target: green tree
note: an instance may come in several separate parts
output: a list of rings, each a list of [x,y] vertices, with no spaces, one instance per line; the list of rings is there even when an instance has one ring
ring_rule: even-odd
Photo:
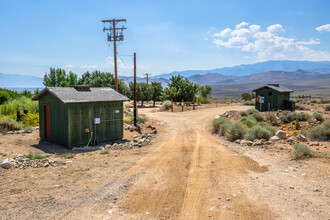
[[[199,91],[202,97],[206,99],[211,93],[213,89],[212,88],[211,86],[207,85],[203,86],[201,86],[199,87]]]
[[[168,87],[163,90],[161,97],[162,100],[171,100],[175,102],[179,102],[183,100],[186,101],[194,101],[196,96],[198,92],[199,85],[195,83],[190,82],[187,78],[183,80],[183,76],[179,75],[177,76],[172,76],[170,80],[172,82],[168,83]]]
[[[67,85],[68,87],[72,85],[76,85],[77,83],[77,75],[71,71],[70,71],[68,75],[67,74],[66,82],[67,80]]]
[[[50,68],[50,70],[49,74],[45,73],[43,82],[44,86],[49,87],[55,87],[56,85],[56,72],[55,68]]]
[[[141,106],[143,106],[144,102],[152,100],[153,90],[152,86],[148,84],[144,83],[137,83],[136,88],[137,101],[139,101],[141,102]],[[134,99],[134,84],[132,81],[129,85],[129,91],[127,94],[130,99]]]
[[[151,86],[153,91],[152,94],[153,106],[155,106],[155,102],[158,101],[160,101],[161,95],[163,90],[162,86],[160,82],[151,82]]]
[[[244,93],[240,96],[242,96],[242,100],[243,98],[246,102],[246,100],[250,100],[254,97],[250,94],[248,93]]]
[[[92,87],[110,87],[115,90],[115,79],[114,75],[108,72],[102,72],[97,70],[90,73],[88,72],[84,73],[77,83],[79,85],[88,85]],[[118,89],[119,93],[126,95],[128,90],[127,86],[123,80],[122,79],[118,79]]]

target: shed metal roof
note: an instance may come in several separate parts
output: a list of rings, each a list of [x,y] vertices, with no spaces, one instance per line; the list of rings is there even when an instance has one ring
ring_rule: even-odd
[[[257,92],[256,91],[266,87],[270,89],[274,90],[281,93],[288,92],[292,92],[294,91],[278,84],[268,84],[266,85],[253,90],[253,92]]]
[[[38,94],[31,100],[36,100],[46,92],[48,92],[53,95],[63,103],[79,103],[96,102],[100,102],[123,101],[130,101],[127,97],[123,95],[109,87],[54,87],[46,87]]]

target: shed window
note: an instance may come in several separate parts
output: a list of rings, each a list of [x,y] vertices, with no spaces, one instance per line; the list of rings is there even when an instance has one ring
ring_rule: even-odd
[[[272,96],[272,91],[269,91],[268,94],[270,96]]]

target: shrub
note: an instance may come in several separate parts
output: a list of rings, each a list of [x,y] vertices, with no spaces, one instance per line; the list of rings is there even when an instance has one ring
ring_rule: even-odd
[[[304,106],[300,105],[296,105],[296,109],[299,110],[306,110],[306,108]]]
[[[323,115],[321,113],[315,112],[314,114],[314,118],[318,121],[322,122],[324,119],[323,120]]]
[[[243,101],[242,103],[243,105],[247,105],[254,106],[255,104],[255,102],[251,100],[247,101]]]
[[[250,116],[254,117],[257,121],[263,121],[264,119],[263,114],[262,116],[259,112],[255,112]]]
[[[250,128],[247,133],[246,136],[247,139],[251,141],[254,141],[256,139],[264,139],[268,140],[272,135],[272,133],[270,131],[263,127],[259,126],[255,126],[251,128]]]
[[[248,113],[245,111],[240,111],[240,115],[243,117],[244,116],[248,116]]]
[[[163,110],[169,110],[171,108],[172,104],[173,103],[169,100],[165,100],[162,104],[161,110],[165,111]]]
[[[124,119],[125,124],[126,123],[129,124],[133,124],[134,120],[134,118],[135,117],[131,116]],[[137,123],[144,124],[146,122],[146,118],[142,117],[138,117],[137,122]]]
[[[294,121],[296,118],[296,113],[294,112],[287,111],[283,111],[280,117],[280,120],[285,123],[288,123]]]
[[[294,159],[301,159],[310,157],[312,153],[310,149],[306,146],[303,144],[299,143],[295,143],[293,149],[294,147],[294,150],[293,155],[292,155]]]
[[[8,131],[22,130],[24,126],[21,122],[18,122],[13,119],[10,118],[6,116],[1,118],[0,119],[0,132],[3,133],[7,132]]]
[[[241,123],[242,123],[246,125],[246,126],[250,128],[256,125],[257,124],[257,120],[253,117],[249,116],[249,117],[244,116],[240,119]]]
[[[27,110],[30,112],[38,112],[39,108],[38,103],[37,101],[33,101],[29,98],[24,97],[20,97],[20,98],[7,102],[2,105],[0,105],[0,114],[6,115],[11,114],[15,114],[17,110],[24,111],[22,110]]]
[[[205,97],[199,96],[197,99],[197,103],[204,104],[208,103],[207,102],[207,99]]]
[[[228,124],[230,125],[231,123],[229,119],[228,118],[224,118],[220,117],[221,118],[217,118],[213,119],[212,124],[212,126],[213,132],[217,133],[220,132],[222,136],[223,134],[224,136],[224,129],[225,131]]]
[[[300,129],[299,117],[296,117],[295,125],[295,129],[298,130]]]
[[[325,105],[324,109],[327,111],[330,111],[330,105]]]
[[[330,140],[330,119],[326,121],[310,130],[307,135],[310,139],[315,140]]]
[[[22,123],[26,126],[38,126],[39,124],[39,113],[35,113],[37,112],[33,113],[29,113],[25,114],[21,118]]]
[[[236,122],[230,125],[225,134],[226,138],[230,141],[234,141],[238,139],[242,139],[244,137],[246,130],[245,126],[241,123],[240,122]]]
[[[311,117],[308,113],[300,113],[296,115],[296,119],[297,117],[299,121],[310,121]]]
[[[252,115],[254,113],[258,113],[260,112],[256,109],[251,109],[253,108],[249,109],[246,111],[248,115]]]
[[[266,113],[265,118],[266,116],[266,121],[273,125],[278,125],[277,118],[275,114],[273,113]]]
[[[270,132],[271,132],[272,136],[273,135],[277,132],[278,128],[271,125],[267,123],[266,123],[263,122],[259,124],[260,126],[264,128]]]

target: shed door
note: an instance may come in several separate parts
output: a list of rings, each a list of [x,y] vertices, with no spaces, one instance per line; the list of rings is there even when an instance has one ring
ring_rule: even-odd
[[[50,105],[46,104],[44,104],[43,107],[43,114],[44,118],[43,116],[44,122],[44,138],[46,139],[50,139],[51,137],[51,129],[50,122],[51,124],[50,119]]]

